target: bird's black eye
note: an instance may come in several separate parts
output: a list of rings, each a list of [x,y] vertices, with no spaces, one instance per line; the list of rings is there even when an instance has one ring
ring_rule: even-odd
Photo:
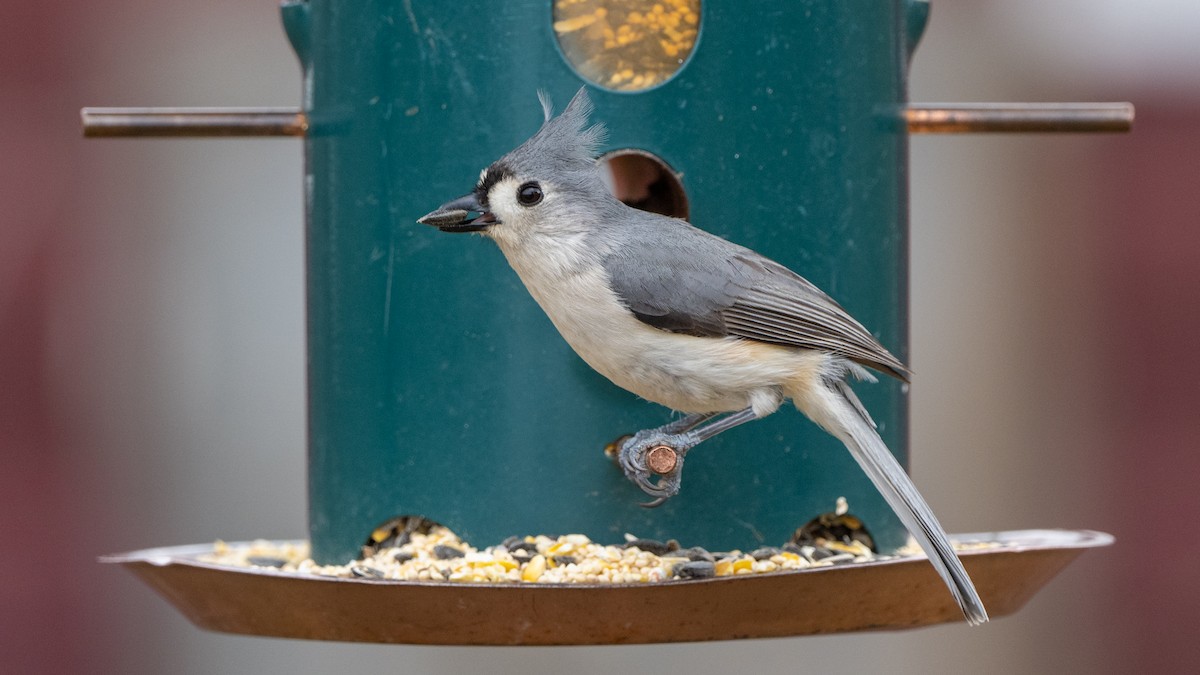
[[[519,203],[524,206],[533,206],[541,202],[544,196],[540,185],[536,182],[529,182],[521,185],[518,189],[517,198]]]

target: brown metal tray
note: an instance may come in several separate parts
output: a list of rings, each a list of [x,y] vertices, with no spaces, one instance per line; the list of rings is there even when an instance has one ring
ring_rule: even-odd
[[[923,556],[766,574],[641,584],[466,584],[332,578],[270,570],[222,566],[198,560],[214,548],[209,544],[141,550],[104,557],[101,562],[122,564],[160,593],[194,623],[205,629],[242,634],[310,639],[388,643],[478,645],[563,645],[652,643],[792,636],[871,630],[895,630],[963,620],[960,613],[938,576]],[[1095,531],[1031,530],[953,536],[958,542],[999,541],[999,547],[962,552],[962,559],[993,618],[1012,614],[1085,549],[1112,544],[1112,536]]]

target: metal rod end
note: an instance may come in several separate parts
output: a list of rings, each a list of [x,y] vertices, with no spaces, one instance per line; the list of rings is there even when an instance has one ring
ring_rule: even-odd
[[[1134,118],[1134,105],[1127,102],[1108,103],[989,103],[967,104],[911,104],[903,112],[909,133],[1034,133],[1057,132],[1088,133],[1092,132],[1121,133],[1130,131]]]
[[[304,112],[294,108],[82,108],[81,121],[84,136],[89,138],[104,137],[303,137],[308,130],[308,121]]]

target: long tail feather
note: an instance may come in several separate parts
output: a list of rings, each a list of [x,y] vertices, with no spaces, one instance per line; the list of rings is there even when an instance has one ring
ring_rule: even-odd
[[[925,553],[957,601],[968,623],[978,625],[988,621],[988,615],[974,586],[953,548],[946,533],[911,480],[883,442],[858,399],[845,381],[837,380],[827,391],[829,396],[815,397],[809,401],[827,410],[804,410],[820,425],[844,442],[852,455]]]

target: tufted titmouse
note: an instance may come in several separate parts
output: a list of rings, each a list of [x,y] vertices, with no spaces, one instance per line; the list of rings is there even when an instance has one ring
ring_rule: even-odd
[[[658,429],[642,431],[622,442],[619,459],[627,476],[660,503],[679,491],[683,455],[695,445],[723,431],[774,412],[786,399],[845,445],[928,556],[972,625],[988,620],[983,604],[936,517],[876,432],[874,423],[846,382],[847,376],[874,381],[866,366],[907,382],[910,371],[837,303],[801,276],[753,251],[697,229],[685,221],[630,208],[609,194],[594,157],[605,131],[601,125],[587,126],[592,103],[581,88],[560,116],[554,118],[548,97],[539,93],[546,119],[537,134],[486,168],[473,191],[418,219],[445,232],[477,232],[495,241],[530,292],[571,347],[594,369],[631,392],[687,415]],[[676,450],[675,468],[654,483],[646,463],[649,450],[664,445]]]

